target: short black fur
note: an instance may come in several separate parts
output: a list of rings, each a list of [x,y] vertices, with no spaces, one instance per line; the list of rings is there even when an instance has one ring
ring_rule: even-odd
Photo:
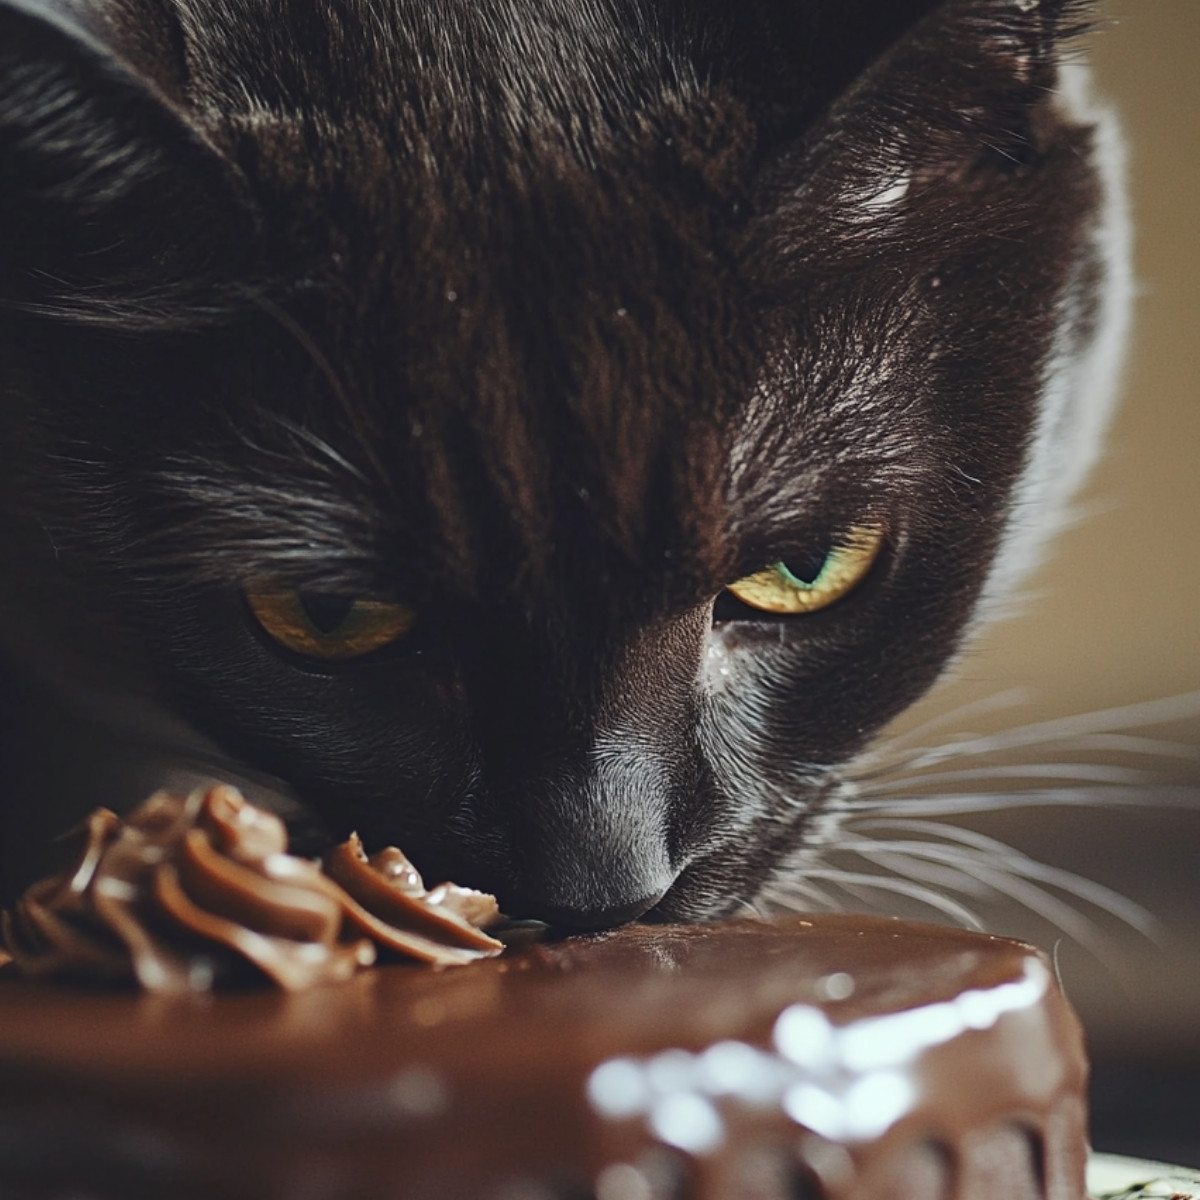
[[[10,890],[33,870],[34,846],[94,801],[84,769],[78,798],[51,806],[28,745],[83,756],[68,728],[102,728],[139,770],[114,788],[174,766],[257,780],[304,803],[298,828],[401,844],[426,872],[495,890],[510,912],[590,928],[640,913],[693,920],[749,900],[795,847],[823,836],[821,818],[842,766],[943,671],[974,619],[1030,461],[1049,370],[1065,339],[1085,349],[1104,280],[1094,231],[1103,199],[1089,129],[1054,98],[1060,56],[1091,6],[1062,0],[587,0],[0,0],[0,616],[20,718],[10,717],[9,792],[0,802]],[[389,650],[333,667],[299,661],[257,630],[241,591],[262,579],[327,593],[396,597],[419,613],[414,633]],[[729,583],[867,518],[887,528],[887,548],[861,587],[826,611],[780,621],[717,603]]]

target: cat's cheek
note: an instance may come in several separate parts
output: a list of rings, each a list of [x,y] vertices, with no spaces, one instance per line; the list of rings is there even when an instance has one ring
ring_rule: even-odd
[[[381,658],[328,670],[298,660],[252,630],[235,600],[209,595],[171,608],[172,626],[156,638],[160,691],[170,697],[175,710],[237,762],[277,776],[316,812],[325,828],[343,837],[352,830],[412,846],[431,842],[468,793],[476,769],[457,688],[429,657],[412,656],[403,661]]]
[[[785,622],[753,622],[732,621],[716,624],[710,632],[701,673],[702,688],[711,695],[727,694],[731,697],[743,696],[756,687],[763,678],[774,674],[790,678],[795,672],[794,659],[804,656],[803,635]]]
[[[647,916],[651,921],[686,922],[709,920],[731,915],[754,903],[783,867],[829,837],[828,801],[839,789],[834,775],[805,779],[798,774],[787,786],[747,772],[743,762],[721,761],[721,752],[714,748],[713,777],[707,802],[708,835],[702,847],[697,847],[667,894]]]
[[[715,630],[709,640],[706,650],[702,673],[703,684],[710,693],[722,692],[729,687],[737,669],[736,654],[732,653],[725,636]]]

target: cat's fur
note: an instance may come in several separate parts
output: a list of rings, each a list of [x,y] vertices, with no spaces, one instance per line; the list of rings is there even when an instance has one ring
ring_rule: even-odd
[[[1097,151],[1107,125],[1059,88],[1061,54],[1093,6],[1062,0],[0,0],[0,555],[4,637],[23,713],[40,691],[148,743],[146,759],[273,777],[336,834],[401,844],[428,874],[494,889],[511,912],[586,928],[638,914],[696,919],[753,897],[784,855],[818,835],[842,765],[935,680],[977,617],[1030,565],[1093,448],[1110,396],[1124,271],[1112,181]],[[319,589],[399,596],[419,612],[419,626],[394,652],[321,671],[274,650],[253,629],[240,586],[268,577]],[[866,515],[887,525],[889,545],[864,585],[826,612],[776,620],[719,598],[730,582]],[[23,869],[34,833],[67,816],[32,818],[28,779],[5,798],[11,876]]]

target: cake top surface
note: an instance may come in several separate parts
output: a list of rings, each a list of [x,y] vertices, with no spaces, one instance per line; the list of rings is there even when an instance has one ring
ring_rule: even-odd
[[[169,1067],[177,1078],[200,1078],[268,1066],[288,1073],[318,1077],[420,1056],[500,1063],[513,1052],[528,1066],[542,1044],[559,1060],[577,1046],[588,1059],[673,1045],[692,1050],[731,1036],[767,1046],[781,1011],[800,1004],[825,1014],[831,1025],[842,1027],[1013,985],[1025,987],[1031,1001],[1039,995],[1046,969],[1036,951],[1012,940],[883,918],[824,915],[771,922],[739,921],[712,927],[640,926],[528,948],[456,972],[401,965],[380,968],[345,983],[292,996],[255,989],[208,997],[172,997],[57,985],[0,974],[0,1062],[32,1061],[136,1076]]]
[[[826,915],[695,927],[643,926],[527,947],[459,969],[393,964],[362,973],[347,982],[290,993],[267,989],[176,995],[66,986],[0,969],[0,1117],[13,1104],[40,1128],[58,1128],[81,1112],[109,1123],[112,1146],[152,1134],[155,1146],[179,1146],[180,1161],[211,1163],[207,1147],[220,1144],[222,1174],[204,1195],[252,1178],[244,1195],[289,1195],[278,1174],[314,1161],[369,1189],[443,1180],[436,1197],[462,1195],[467,1181],[536,1169],[542,1179],[583,1169],[586,1176],[660,1150],[724,1171],[724,1148],[743,1144],[795,1145],[797,1134],[846,1149],[856,1165],[846,1179],[886,1167],[895,1145],[954,1146],[977,1131],[1020,1127],[1043,1134],[1066,1099],[1076,1122],[1046,1161],[1066,1183],[1047,1194],[1076,1200],[1082,1175],[1082,1090],[1086,1069],[1079,1028],[1042,955],[1011,940],[882,918]],[[696,1195],[728,1195],[720,1180]],[[858,1195],[850,1184],[820,1194]]]

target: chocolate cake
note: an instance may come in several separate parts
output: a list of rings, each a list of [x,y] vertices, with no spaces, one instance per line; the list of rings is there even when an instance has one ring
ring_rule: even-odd
[[[346,982],[290,993],[263,988],[176,995],[72,986],[0,971],[0,1195],[7,1200],[223,1197],[262,1200],[568,1200],[1083,1200],[1086,1070],[1079,1028],[1041,955],[1013,941],[875,918],[824,916],[695,928],[647,926],[519,949],[460,968],[394,964],[361,971]]]

